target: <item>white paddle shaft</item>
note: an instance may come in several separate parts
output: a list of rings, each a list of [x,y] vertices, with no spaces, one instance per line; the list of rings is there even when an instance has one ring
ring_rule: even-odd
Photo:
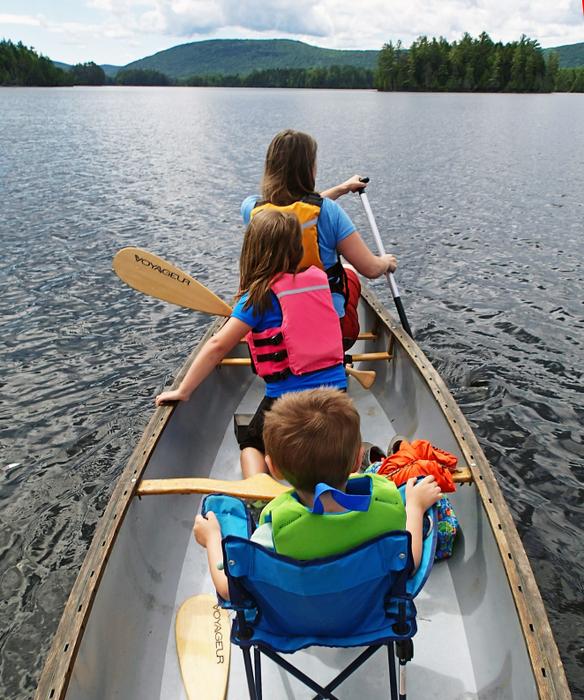
[[[379,255],[382,256],[386,254],[380,233],[376,224],[369,202],[366,192],[364,190],[360,192],[360,197],[364,208],[372,231],[377,245]],[[391,272],[387,272],[386,277],[390,287],[393,297],[395,298],[400,296],[398,288],[393,275]]]

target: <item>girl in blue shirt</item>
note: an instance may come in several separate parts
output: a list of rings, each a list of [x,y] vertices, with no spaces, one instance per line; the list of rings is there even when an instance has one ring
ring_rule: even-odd
[[[261,187],[261,196],[255,195],[247,197],[240,206],[244,223],[249,223],[254,208],[261,202],[280,207],[286,207],[305,198],[315,192],[317,143],[309,134],[287,129],[275,135],[268,148]],[[331,270],[341,255],[357,272],[370,279],[376,278],[386,273],[395,271],[398,262],[394,255],[388,254],[381,256],[374,255],[368,248],[349,217],[335,200],[345,194],[363,189],[365,185],[357,174],[346,181],[321,193],[322,203],[317,222],[318,247],[323,270]],[[340,319],[347,350],[359,333],[357,307],[360,294],[360,284],[357,276],[351,268],[345,268],[346,281],[344,293],[333,292],[333,301]]]
[[[267,329],[281,327],[283,319],[281,307],[270,287],[276,277],[283,273],[295,273],[303,254],[301,229],[298,220],[293,214],[273,210],[262,212],[253,218],[245,233],[240,262],[240,288],[239,299],[230,317],[225,324],[203,347],[193,362],[177,389],[163,392],[156,397],[156,404],[160,405],[177,400],[187,401],[192,393],[229,352],[251,331],[258,334]],[[278,397],[285,393],[326,386],[346,390],[347,382],[344,367],[342,363],[301,375],[289,374],[283,378],[266,384],[266,394],[249,426],[246,437],[240,442],[242,470],[244,477],[267,471],[262,434],[264,414]]]

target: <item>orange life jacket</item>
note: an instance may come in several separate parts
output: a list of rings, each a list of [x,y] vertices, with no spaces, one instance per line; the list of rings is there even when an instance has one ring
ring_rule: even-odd
[[[276,205],[270,202],[258,201],[250,214],[250,219],[260,211],[267,209],[275,209],[295,214],[301,224],[304,255],[298,267],[299,272],[311,266],[315,266],[320,269],[326,271],[331,292],[344,295],[346,308],[349,292],[346,273],[337,255],[337,262],[329,268],[325,268],[321,258],[318,242],[318,230],[317,226],[323,199],[318,193],[311,193],[306,195],[300,200],[287,205]]]

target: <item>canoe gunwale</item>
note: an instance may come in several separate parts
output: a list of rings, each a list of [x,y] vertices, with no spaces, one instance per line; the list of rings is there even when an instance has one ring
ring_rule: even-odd
[[[568,700],[572,697],[561,659],[535,577],[503,493],[478,441],[461,410],[440,375],[419,347],[382,305],[370,289],[363,286],[361,295],[391,332],[391,343],[398,342],[426,381],[448,423],[469,466],[491,529],[495,539],[512,594],[527,648],[540,700]]]
[[[174,411],[175,406],[164,406],[156,409],[116,483],[105,510],[99,522],[67,601],[58,627],[51,644],[35,694],[35,700],[64,700],[83,634],[103,573],[128,509],[154,449]],[[220,317],[210,326],[177,375],[172,386],[177,387],[204,343],[225,323],[226,319]]]
[[[507,504],[478,442],[460,409],[440,376],[416,344],[381,304],[370,290],[363,284],[362,299],[377,315],[377,324],[385,326],[389,334],[389,355],[396,341],[424,378],[447,421],[469,466],[496,542],[511,590],[528,651],[539,696],[543,700],[566,700],[571,697],[564,670],[536,581]],[[107,506],[100,520],[67,601],[58,627],[52,641],[36,691],[35,700],[64,700],[83,634],[103,573],[128,509],[155,447],[174,411],[174,406],[156,408],[114,488]],[[225,323],[227,319],[219,318],[209,328],[176,376],[173,387],[177,387],[205,341]]]

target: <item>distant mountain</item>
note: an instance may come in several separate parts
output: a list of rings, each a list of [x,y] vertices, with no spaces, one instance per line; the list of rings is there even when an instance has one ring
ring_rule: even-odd
[[[544,53],[546,54],[553,51],[559,54],[561,68],[571,68],[584,66],[584,42],[575,44],[558,46],[544,49]]]
[[[378,50],[340,50],[317,47],[299,41],[283,39],[265,40],[242,40],[220,39],[194,42],[177,46],[132,62],[123,67],[107,64],[100,65],[108,77],[114,77],[120,69],[141,69],[158,71],[174,79],[192,76],[221,75],[236,75],[245,76],[255,70],[328,67],[335,65],[372,69],[377,69]],[[584,66],[584,42],[543,49],[545,54],[554,51],[560,55],[560,67],[575,67]],[[56,66],[68,71],[72,66],[61,62],[52,61]]]
[[[121,70],[122,66],[119,66],[107,64],[103,64],[100,66],[104,71],[106,75],[106,76],[113,77],[117,74],[118,71]]]
[[[110,77],[114,77],[121,68],[121,66],[117,66],[108,64],[102,64],[100,67],[104,70],[105,74]],[[72,68],[72,64],[67,64],[62,62],[56,61],[52,61],[55,66],[63,70],[69,70]]]
[[[193,75],[234,74],[246,75],[255,70],[286,68],[307,68],[337,65],[376,69],[378,51],[337,50],[320,48],[299,41],[279,39],[269,40],[231,40],[225,39],[194,42],[174,47],[128,64],[125,68],[132,69],[150,69],[159,71],[173,78],[181,78]]]

